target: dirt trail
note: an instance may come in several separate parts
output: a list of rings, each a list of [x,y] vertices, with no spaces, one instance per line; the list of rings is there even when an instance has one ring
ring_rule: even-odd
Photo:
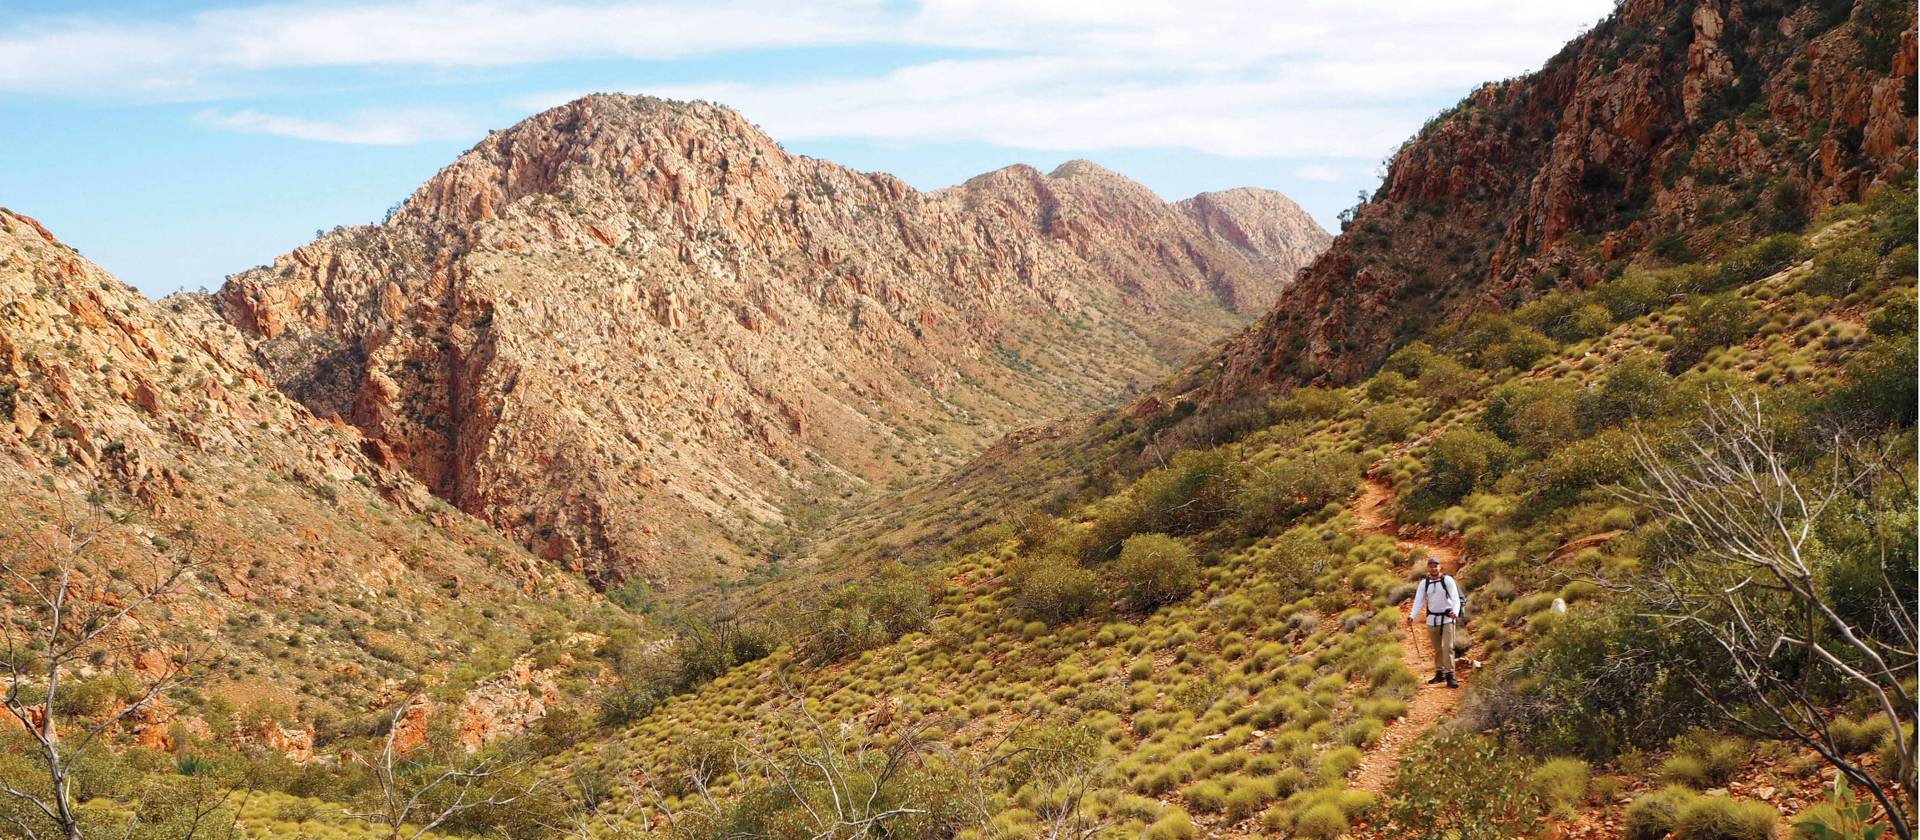
[[[1384,791],[1401,765],[1408,745],[1441,719],[1452,715],[1460,702],[1462,690],[1423,682],[1432,672],[1432,660],[1426,649],[1425,629],[1417,625],[1409,632],[1402,632],[1403,658],[1409,669],[1423,680],[1405,715],[1388,724],[1380,740],[1366,754],[1352,787],[1377,794]],[[1462,556],[1460,545],[1405,533],[1391,516],[1392,490],[1383,482],[1369,478],[1353,508],[1359,531],[1394,537],[1403,552],[1419,551],[1402,573],[1424,572],[1424,559],[1428,554],[1440,558],[1446,574],[1457,574]],[[1469,669],[1460,669],[1457,676],[1463,684],[1469,676]]]

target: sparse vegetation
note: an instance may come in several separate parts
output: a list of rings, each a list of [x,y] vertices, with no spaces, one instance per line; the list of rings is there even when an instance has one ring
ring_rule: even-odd
[[[965,453],[917,417],[889,417],[873,457],[900,492],[886,510],[843,504],[868,477],[846,464],[789,453],[756,465],[820,484],[822,500],[743,500],[726,535],[661,517],[716,580],[692,593],[610,573],[604,598],[438,502],[406,507],[382,470],[276,459],[309,435],[351,454],[348,431],[319,431],[291,400],[217,368],[197,349],[170,357],[158,392],[227,405],[263,486],[212,460],[162,466],[139,436],[30,416],[16,456],[49,499],[76,496],[64,482],[108,468],[147,477],[172,506],[250,522],[195,573],[133,563],[198,550],[202,536],[129,514],[112,522],[109,560],[42,570],[10,558],[51,558],[48,504],[6,527],[7,709],[20,725],[0,734],[0,822],[46,836],[328,838],[1181,838],[1231,834],[1513,837],[1602,809],[1635,840],[1771,838],[1784,815],[1803,837],[1912,837],[1915,743],[1915,230],[1911,190],[1884,187],[1797,230],[1842,185],[1678,155],[1653,180],[1687,181],[1685,220],[1649,201],[1647,180],[1598,155],[1575,177],[1594,204],[1554,218],[1546,239],[1489,215],[1482,242],[1451,241],[1438,203],[1362,200],[1349,242],[1416,225],[1430,253],[1371,263],[1390,310],[1377,348],[1359,323],[1254,352],[1257,387],[1222,397],[1213,358],[1118,411],[1032,436],[946,483],[921,481]],[[1458,723],[1419,732],[1389,785],[1367,758],[1408,743],[1393,722],[1424,706],[1400,636],[1416,541],[1470,558],[1456,573],[1472,598],[1472,658]],[[1873,4],[1723,20],[1739,78],[1686,111],[1706,109],[1690,138],[1728,118],[1741,142],[1811,161],[1826,153],[1766,118],[1807,80],[1753,77],[1754,52],[1812,18],[1818,32],[1887,13]],[[1030,341],[1010,333],[985,350],[1019,386],[940,394],[985,428],[1004,420],[981,394],[1014,393],[1058,371]],[[1498,84],[1422,135],[1497,124],[1502,145],[1531,154],[1537,145]],[[594,550],[552,510],[528,511],[517,527],[552,556],[590,567]],[[1691,26],[1645,27],[1618,17],[1600,25],[1606,49],[1683,52]],[[596,197],[586,191],[531,199],[573,225],[593,219]],[[24,377],[0,387],[0,418],[52,404]],[[87,384],[81,344],[64,337],[36,348]],[[726,254],[726,233],[708,225],[691,238],[704,255]],[[282,562],[338,540],[341,564]],[[201,683],[173,677],[211,639]],[[493,332],[517,311],[489,307],[471,323]],[[870,188],[827,178],[811,190],[842,197]],[[664,438],[676,458],[700,442],[682,428]],[[321,760],[295,763],[306,721]],[[177,585],[222,594],[201,600],[159,597]],[[859,319],[901,315],[862,296]],[[778,560],[753,569],[723,543]],[[1828,802],[1791,812],[1832,778]],[[50,617],[71,591],[88,609]],[[185,468],[214,477],[165,488]],[[1891,63],[1894,44],[1858,45]]]

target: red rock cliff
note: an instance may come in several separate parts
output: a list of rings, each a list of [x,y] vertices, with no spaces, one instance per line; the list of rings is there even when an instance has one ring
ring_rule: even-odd
[[[1395,155],[1382,187],[1264,318],[1196,369],[1203,403],[1223,403],[1251,390],[1315,381],[1346,382],[1366,375],[1392,350],[1423,328],[1479,310],[1506,308],[1553,288],[1589,285],[1625,261],[1654,259],[1647,250],[1657,239],[1707,256],[1747,237],[1781,229],[1914,169],[1915,35],[1910,7],[1872,2],[1795,6],[1749,0],[1628,0],[1615,13],[1531,75],[1485,86],[1433,121]]]

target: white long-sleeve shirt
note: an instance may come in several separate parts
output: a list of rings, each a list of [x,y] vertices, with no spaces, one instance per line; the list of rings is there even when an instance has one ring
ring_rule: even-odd
[[[1440,626],[1455,620],[1447,614],[1459,612],[1464,602],[1456,582],[1450,575],[1443,575],[1438,580],[1423,577],[1418,583],[1409,614],[1410,621],[1426,614],[1426,623],[1432,626]]]

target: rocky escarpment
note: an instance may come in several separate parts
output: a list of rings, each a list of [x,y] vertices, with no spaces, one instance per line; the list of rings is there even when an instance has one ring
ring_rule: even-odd
[[[1199,387],[1203,403],[1218,404],[1267,387],[1320,380],[1344,383],[1364,374],[1413,333],[1476,311],[1503,309],[1548,290],[1590,284],[1631,262],[1659,264],[1713,255],[1751,236],[1795,228],[1825,207],[1857,198],[1870,186],[1898,179],[1914,167],[1915,36],[1911,9],[1867,0],[1790,6],[1754,0],[1631,0],[1532,75],[1482,87],[1400,149],[1373,200],[1358,207],[1342,236],[1286,291],[1273,311],[1174,387],[1177,392]]]
[[[1151,383],[1267,306],[1327,237],[1291,201],[1246,190],[1170,205],[1140,185],[1083,161],[1046,173],[1016,165],[936,193],[919,193],[896,179],[789,154],[731,110],[626,96],[590,96],[495,133],[428,182],[383,225],[337,230],[263,268],[237,275],[214,298],[222,314],[248,332],[274,382],[321,416],[338,417],[364,432],[375,460],[407,469],[440,495],[554,559],[611,584],[637,570],[656,586],[744,574],[750,556],[776,555],[791,543],[793,525],[844,499],[933,476],[968,457],[1005,430],[1048,416],[1103,404],[1130,387]]]
[[[142,578],[163,555],[183,554],[196,564],[180,585],[135,615],[140,646],[110,646],[88,669],[151,673],[191,651],[194,692],[161,696],[129,721],[143,744],[170,747],[174,723],[205,733],[207,720],[244,711],[252,729],[216,726],[300,758],[312,755],[314,718],[344,719],[372,711],[381,682],[408,683],[433,676],[481,651],[518,652],[534,628],[566,615],[614,614],[585,584],[532,557],[482,524],[443,505],[410,476],[368,460],[353,428],[319,418],[275,389],[236,329],[180,300],[158,306],[99,269],[31,218],[0,209],[0,488],[0,553],[29,579],[60,558],[78,555],[73,595],[112,602],[112,581]],[[9,609],[0,624],[31,619],[32,612]],[[85,550],[71,550],[71,533],[90,539]]]

